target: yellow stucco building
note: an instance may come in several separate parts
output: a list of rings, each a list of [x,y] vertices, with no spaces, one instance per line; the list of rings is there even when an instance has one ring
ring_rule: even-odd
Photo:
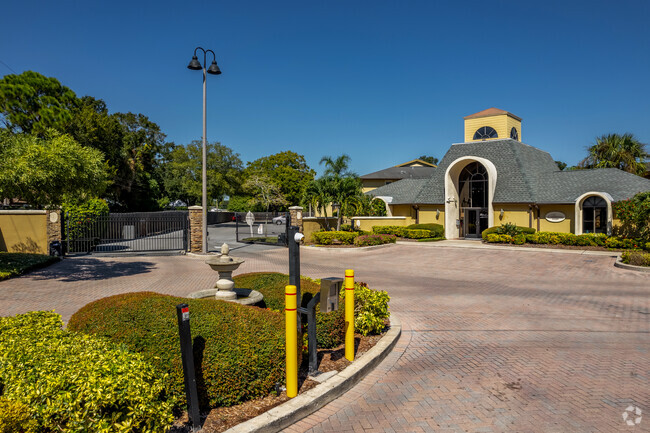
[[[577,234],[588,233],[610,233],[616,222],[613,217],[612,203],[629,198],[639,192],[650,191],[650,180],[613,168],[567,171],[560,171],[549,153],[522,142],[522,119],[509,112],[495,108],[490,108],[464,118],[465,125],[464,132],[465,142],[453,144],[427,178],[405,178],[371,190],[366,193],[385,201],[390,216],[403,225],[414,223],[436,223],[444,225],[447,239],[480,237],[482,230],[509,222],[543,231],[568,232]]]

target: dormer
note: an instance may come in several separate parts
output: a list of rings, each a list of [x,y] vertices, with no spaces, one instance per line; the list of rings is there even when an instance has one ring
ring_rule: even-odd
[[[482,141],[498,139],[511,138],[520,141],[522,140],[521,125],[522,119],[513,114],[493,107],[468,116],[464,117],[465,129],[465,142]]]

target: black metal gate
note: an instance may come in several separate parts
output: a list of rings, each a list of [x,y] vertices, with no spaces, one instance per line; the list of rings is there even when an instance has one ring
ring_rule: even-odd
[[[65,221],[65,246],[68,253],[102,253],[141,252],[174,251],[187,251],[189,242],[189,216],[187,211],[164,211],[160,212],[115,213],[86,219],[82,221],[74,220],[67,214]]]
[[[290,221],[290,214],[287,212],[278,213],[266,212],[258,212],[252,213],[237,212],[234,217],[236,224],[236,238],[237,242],[246,243],[254,243],[270,245],[287,246],[287,234]],[[249,216],[252,215],[252,220]]]

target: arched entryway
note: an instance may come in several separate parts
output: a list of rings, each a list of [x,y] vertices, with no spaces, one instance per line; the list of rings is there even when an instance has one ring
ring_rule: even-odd
[[[467,238],[477,238],[481,236],[481,232],[488,228],[488,174],[486,168],[478,162],[472,162],[464,167],[461,172],[458,180],[461,228],[460,235]]]
[[[472,156],[468,156],[457,159],[450,164],[445,173],[445,236],[449,239],[455,239],[463,237],[470,238],[477,238],[481,236],[481,232],[493,224],[494,216],[492,202],[496,185],[497,175],[497,170],[492,162],[484,158]]]
[[[612,209],[611,205],[612,201],[610,194],[599,192],[589,192],[579,197],[576,201],[576,221],[575,230],[576,234],[598,233],[611,234],[612,226]]]

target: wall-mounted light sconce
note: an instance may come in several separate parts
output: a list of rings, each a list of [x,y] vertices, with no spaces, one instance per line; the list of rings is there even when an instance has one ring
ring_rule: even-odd
[[[436,209],[436,219],[438,219],[440,214],[440,210],[438,209]]]
[[[503,219],[504,214],[504,210],[502,209],[500,209],[500,219]]]

